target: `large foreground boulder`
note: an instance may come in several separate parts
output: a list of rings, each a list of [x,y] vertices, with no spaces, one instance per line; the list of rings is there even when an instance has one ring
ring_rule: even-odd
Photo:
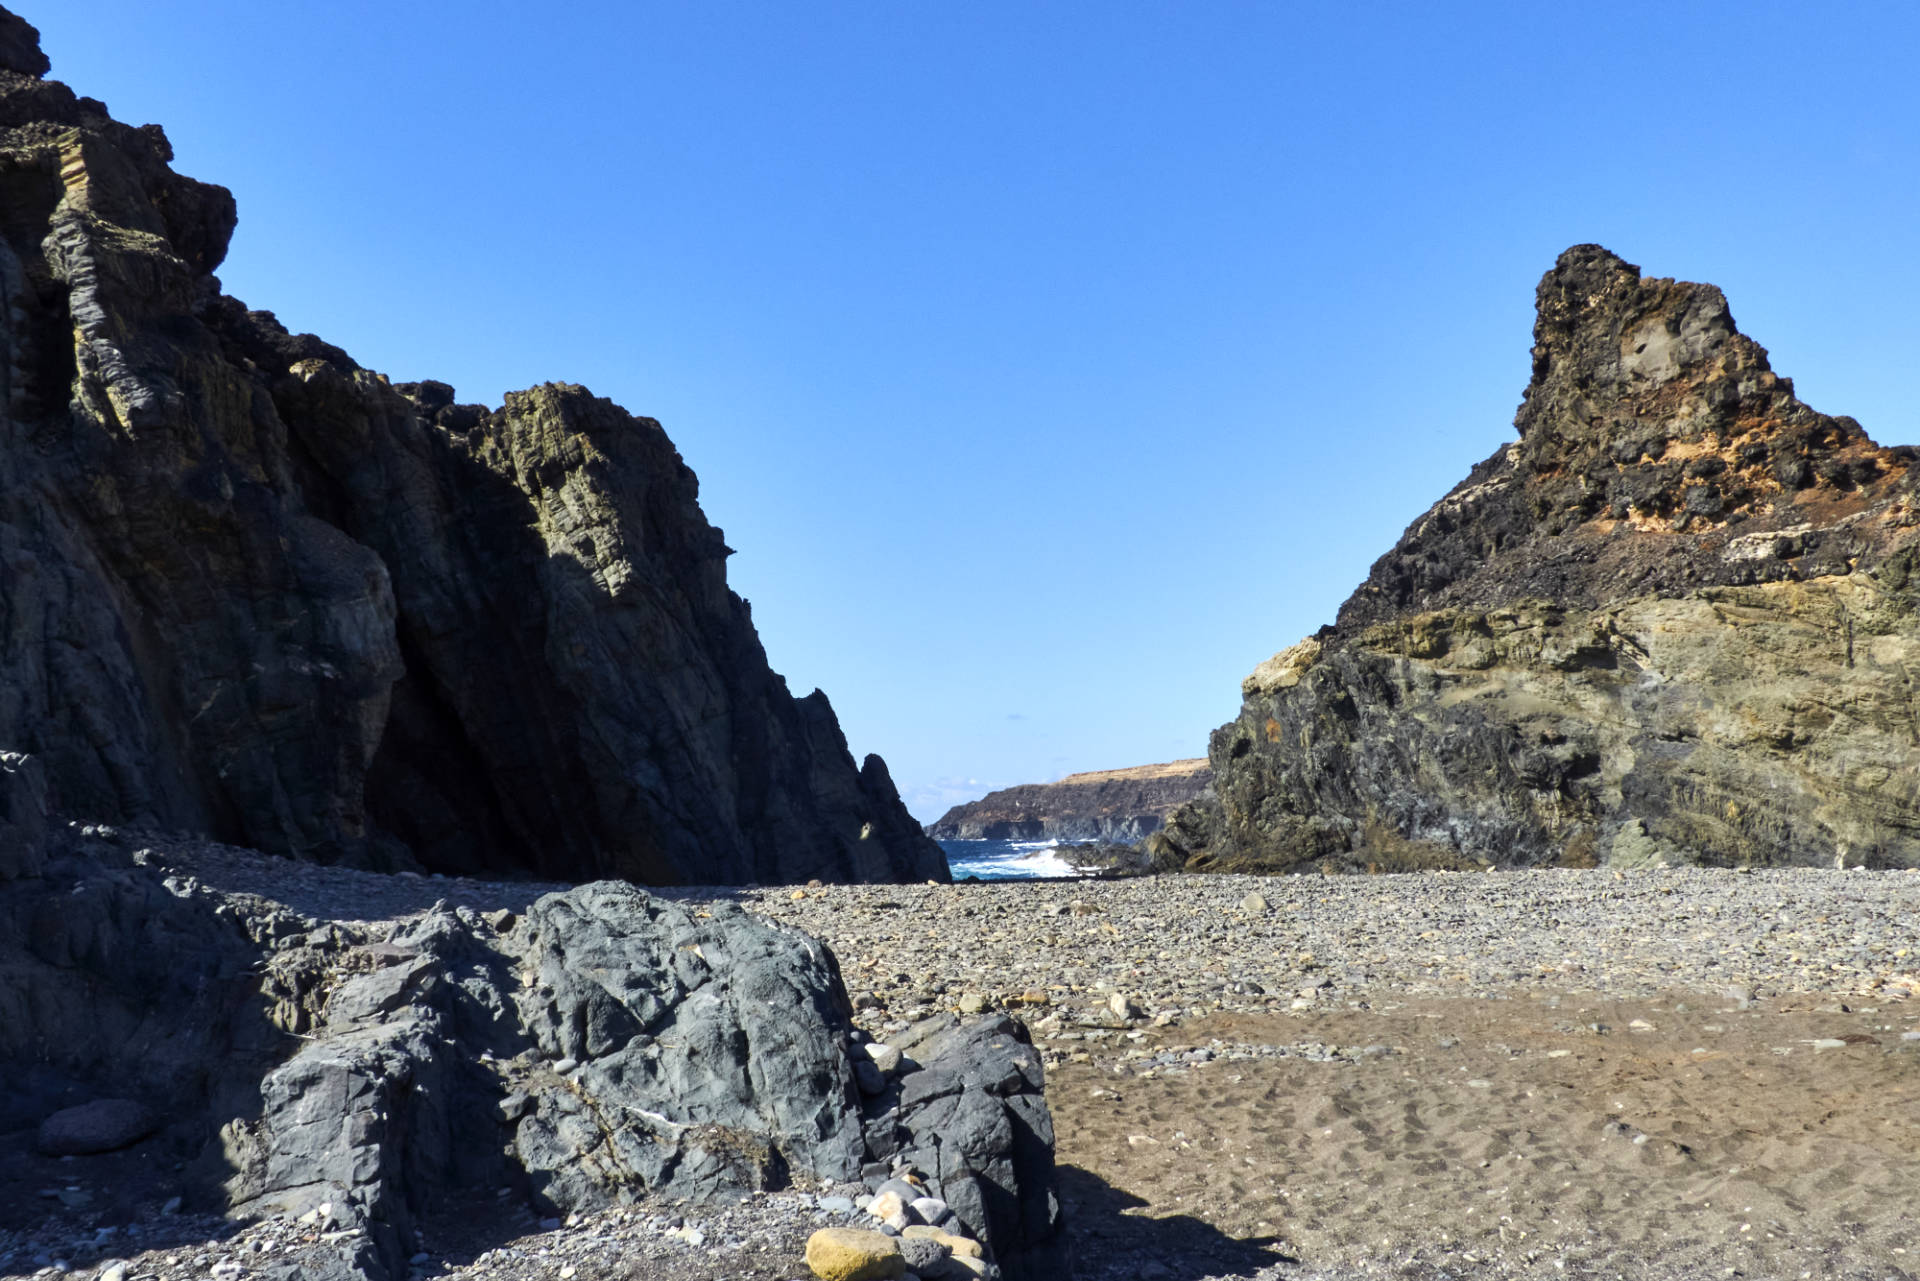
[[[1518,435],[1409,528],[1326,629],[1263,662],[1244,682],[1240,716],[1211,736],[1215,794],[1180,811],[1148,844],[1154,856],[1194,868],[1268,869],[1630,863],[1920,865],[1920,450],[1877,447],[1851,418],[1822,416],[1799,401],[1711,286],[1650,278],[1597,245],[1569,249],[1539,284],[1532,378],[1516,420]]]
[[[0,1077],[41,1085],[13,1093],[10,1142],[64,1155],[147,1142],[184,1169],[177,1191],[197,1210],[289,1217],[316,1226],[317,1252],[294,1262],[298,1275],[404,1278],[421,1216],[454,1199],[510,1189],[543,1215],[592,1210],[651,1194],[700,1200],[736,1198],[802,1181],[855,1182],[878,1168],[915,1177],[1013,1281],[1063,1276],[1064,1255],[1040,1062],[1022,1027],[1004,1019],[923,1027],[892,1058],[878,1098],[864,1095],[856,1066],[875,1072],[831,951],[812,937],[718,899],[668,901],[623,883],[594,883],[539,898],[521,915],[446,907],[381,921],[322,920],[262,899],[216,891],[187,872],[196,847],[136,842],[105,829],[68,827],[46,840],[35,873],[0,882]]]
[[[550,384],[508,397],[500,408],[463,404],[440,382],[394,385],[333,347],[224,295],[215,276],[237,218],[230,192],[174,174],[164,132],[115,122],[100,103],[47,79],[32,27],[0,13],[0,619],[0,746],[37,757],[56,812],[211,836],[305,858],[456,871],[517,870],[570,881],[611,875],[653,884],[946,878],[945,861],[906,811],[878,757],[855,763],[824,694],[795,699],[767,663],[745,603],[727,588],[724,537],[701,514],[695,479],[660,426],[573,386]]]

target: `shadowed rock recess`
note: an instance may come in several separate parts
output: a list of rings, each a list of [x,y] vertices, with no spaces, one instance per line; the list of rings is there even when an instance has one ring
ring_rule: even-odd
[[[1159,859],[1201,870],[1638,863],[1920,865],[1920,452],[1876,446],[1853,419],[1816,414],[1769,367],[1764,349],[1737,331],[1722,293],[1713,286],[1650,278],[1598,245],[1569,249],[1539,284],[1532,379],[1516,418],[1519,440],[1498,450],[1412,526],[1341,609],[1336,624],[1264,661],[1244,682],[1242,712],[1210,738],[1215,793],[1180,811],[1148,844]]]
[[[696,481],[661,428],[575,386],[549,384],[509,396],[501,409],[459,404],[444,383],[391,384],[335,348],[223,295],[215,276],[237,218],[229,192],[173,173],[162,129],[113,122],[103,105],[50,80],[33,28],[0,10],[0,748],[36,757],[54,811],[91,820],[194,833],[306,859],[583,879],[613,875],[650,884],[946,878],[944,859],[904,808],[879,757],[856,767],[824,694],[795,699],[769,667],[744,603],[727,588],[723,537],[699,511]]]

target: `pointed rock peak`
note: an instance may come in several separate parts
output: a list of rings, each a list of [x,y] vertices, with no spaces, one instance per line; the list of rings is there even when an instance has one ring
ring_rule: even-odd
[[[1524,453],[1539,469],[1599,452],[1613,454],[1638,441],[1659,458],[1661,443],[1724,443],[1739,435],[1760,438],[1807,425],[1819,417],[1794,397],[1791,381],[1774,375],[1763,347],[1738,331],[1723,294],[1715,285],[1643,277],[1640,270],[1599,245],[1585,244],[1568,249],[1538,284],[1531,380],[1515,420]],[[1858,429],[1838,432],[1834,443],[1849,442]]]
[[[1484,608],[1532,598],[1592,603],[1629,596],[1688,593],[1709,586],[1822,573],[1844,573],[1912,523],[1909,472],[1920,453],[1909,447],[1879,448],[1852,418],[1823,416],[1797,399],[1790,381],[1771,372],[1765,350],[1737,330],[1721,290],[1711,285],[1650,277],[1599,245],[1568,249],[1539,283],[1532,377],[1515,421],[1521,439],[1498,450],[1414,524],[1339,613],[1339,634],[1345,637],[1408,613],[1459,605]],[[1851,550],[1819,557],[1802,551],[1801,531],[1843,528]],[[1779,544],[1793,555],[1749,555]],[[1256,674],[1255,692],[1273,683]]]
[[[1765,350],[1738,333],[1722,292],[1712,285],[1643,277],[1640,270],[1599,245],[1586,244],[1567,249],[1537,286],[1532,378],[1516,425],[1525,439],[1552,416],[1555,439],[1572,440],[1632,424],[1641,429],[1649,417],[1672,419],[1683,435],[1705,423],[1687,423],[1697,412],[1756,391],[1791,390],[1771,375]],[[1706,404],[1688,404],[1698,394]],[[1726,384],[1709,393],[1708,384]]]
[[[8,9],[0,6],[0,69],[33,77],[43,77],[51,68],[50,61],[40,48],[40,34],[36,28]]]

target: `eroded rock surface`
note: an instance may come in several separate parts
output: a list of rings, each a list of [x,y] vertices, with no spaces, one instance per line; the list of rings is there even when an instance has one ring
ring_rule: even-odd
[[[726,545],[698,508],[696,480],[660,427],[573,386],[550,384],[511,396],[500,409],[460,404],[444,383],[391,384],[335,348],[223,295],[215,276],[237,218],[229,192],[176,174],[160,127],[129,127],[53,80],[29,25],[0,10],[0,748],[36,757],[55,813],[183,831],[311,859],[662,883],[945,878],[945,862],[904,809],[879,758],[855,764],[823,693],[796,700],[768,665],[744,603],[726,587]]]
[[[1602,247],[1571,248],[1539,285],[1532,379],[1515,422],[1519,434],[1418,520],[1323,631],[1262,663],[1244,683],[1242,713],[1210,740],[1217,796],[1179,812],[1151,847],[1191,867],[1264,869],[1684,862],[1920,865],[1920,478],[1914,447],[1878,448],[1851,418],[1825,416],[1800,403],[1712,286],[1649,278]]]
[[[214,888],[191,872],[205,847],[69,826],[43,839],[38,873],[0,877],[0,1072],[11,1084],[0,1149],[0,1228],[18,1230],[33,1212],[31,1154],[73,1155],[72,1175],[111,1182],[130,1203],[181,1197],[187,1211],[282,1222],[308,1234],[285,1276],[404,1278],[426,1217],[475,1200],[558,1219],[646,1200],[730,1201],[769,1190],[906,1180],[1005,1277],[1063,1276],[1064,1260],[1043,1069],[1025,1029],[1005,1018],[931,1021],[884,1052],[858,1027],[833,954],[810,934],[747,912],[714,890],[680,903],[613,881],[544,894],[520,911],[438,905],[393,918],[343,900],[329,917],[297,914],[280,901]]]

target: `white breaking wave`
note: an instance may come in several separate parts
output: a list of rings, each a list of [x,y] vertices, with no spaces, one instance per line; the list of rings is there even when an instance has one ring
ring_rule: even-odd
[[[1058,854],[1058,843],[1046,841],[1004,842],[996,841],[956,841],[942,843],[949,848],[951,872],[957,880],[976,875],[982,879],[1028,879],[1078,876],[1083,875]],[[971,846],[990,847],[977,854],[966,848]]]
[[[1081,875],[1077,869],[1060,857],[1057,847],[1049,846],[1041,850],[1025,855],[1014,861],[1014,865],[1022,869],[1024,875],[1035,877],[1069,877]]]

